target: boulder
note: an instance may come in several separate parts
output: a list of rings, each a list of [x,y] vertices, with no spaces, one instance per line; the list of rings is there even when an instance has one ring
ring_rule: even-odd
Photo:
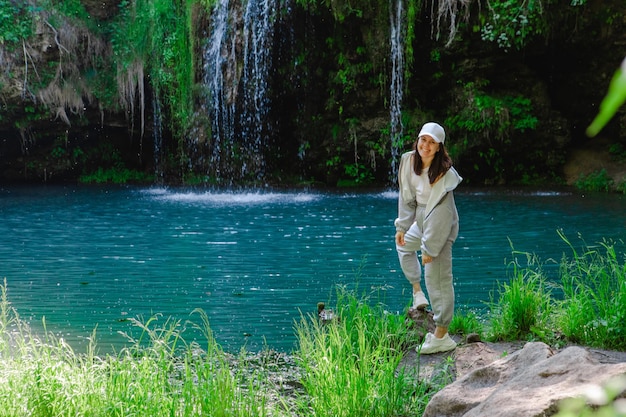
[[[604,384],[614,377],[626,374],[626,354],[597,351],[573,345],[557,352],[544,343],[536,342],[525,344],[523,348],[483,366],[475,367],[462,376],[457,375],[458,379],[433,396],[425,410],[423,417],[473,417],[522,416],[535,417],[552,415],[556,413],[559,401],[566,398],[582,396],[588,391]],[[466,346],[483,349],[482,342]]]

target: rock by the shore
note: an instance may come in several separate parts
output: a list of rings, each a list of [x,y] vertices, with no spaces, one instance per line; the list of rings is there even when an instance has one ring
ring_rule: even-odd
[[[542,342],[488,343],[480,341],[469,343],[456,337],[459,346],[453,351],[431,355],[419,355],[413,350],[407,352],[399,367],[406,373],[425,381],[441,381],[441,377],[448,378],[446,387],[433,396],[422,417],[536,417],[554,415],[558,410],[559,402],[565,398],[582,397],[589,391],[604,385],[613,378],[626,375],[626,353],[572,346],[556,350]],[[428,312],[409,311],[409,317],[420,332],[433,328],[432,318]]]
[[[578,346],[569,347],[559,351],[555,351],[545,344],[540,342],[528,343],[519,351],[485,366],[475,369],[437,393],[430,401],[422,417],[506,417],[517,416],[540,417],[554,414],[558,409],[558,404],[562,399],[582,396],[591,389],[603,385],[616,376],[626,374],[626,362],[616,363],[602,363],[592,351]]]

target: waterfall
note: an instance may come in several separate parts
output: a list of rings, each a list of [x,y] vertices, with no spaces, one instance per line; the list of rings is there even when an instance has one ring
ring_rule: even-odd
[[[398,171],[399,147],[403,132],[401,108],[403,95],[404,54],[403,47],[403,0],[396,0],[394,9],[394,2],[390,2],[390,25],[391,33],[390,37],[392,70],[390,92],[390,132],[391,154],[392,157],[390,179],[395,185]]]
[[[255,170],[257,178],[263,177],[265,168],[265,161],[262,157],[268,142],[269,127],[267,121],[270,103],[268,85],[269,73],[273,40],[273,23],[276,19],[276,7],[268,0],[248,0],[244,18],[244,67],[242,79],[243,89],[243,105],[240,117],[243,137],[247,139],[248,148],[256,157],[251,168]],[[248,168],[244,165],[242,169],[242,177]]]
[[[159,184],[163,184],[164,175],[163,168],[164,161],[163,148],[163,133],[162,118],[161,105],[158,93],[155,93],[153,97],[153,120],[154,156],[155,183]]]
[[[216,3],[212,16],[212,29],[210,37],[204,52],[204,76],[203,81],[209,92],[208,109],[211,125],[212,146],[209,166],[215,170],[211,173],[218,178],[222,178],[222,154],[234,136],[234,120],[236,91],[237,81],[231,77],[236,74],[235,36],[229,36],[229,0],[220,0]],[[223,174],[231,174],[227,172]]]
[[[278,0],[247,0],[241,4],[236,0],[219,0],[211,15],[211,33],[204,52],[204,83],[208,91],[207,111],[211,120],[211,136],[210,175],[220,179],[261,179],[265,173],[265,156],[272,131],[268,117],[271,104],[268,81],[271,77],[274,29],[277,19]]]

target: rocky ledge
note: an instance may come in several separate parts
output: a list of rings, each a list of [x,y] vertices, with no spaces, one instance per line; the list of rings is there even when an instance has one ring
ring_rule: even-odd
[[[444,376],[453,380],[444,388],[432,397],[422,417],[490,417],[507,416],[542,417],[556,414],[560,401],[566,398],[582,397],[593,403],[589,395],[616,378],[626,378],[626,352],[609,351],[576,346],[554,349],[542,342],[488,343],[470,339],[456,341],[460,344],[454,351],[432,355],[419,355],[413,351],[408,351],[399,366],[405,372],[424,380],[432,380]],[[414,322],[416,329],[433,330],[432,313],[421,311],[411,310],[408,317]],[[619,397],[626,395],[626,385],[621,383]]]

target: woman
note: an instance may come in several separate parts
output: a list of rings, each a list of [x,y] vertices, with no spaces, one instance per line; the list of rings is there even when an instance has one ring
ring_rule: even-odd
[[[426,286],[432,305],[436,327],[434,334],[428,332],[423,343],[416,348],[419,353],[426,354],[449,351],[455,348],[456,344],[448,334],[448,327],[452,319],[454,308],[454,292],[452,272],[452,245],[458,235],[459,225],[453,190],[458,186],[462,179],[453,167],[452,162],[444,146],[446,132],[438,123],[428,122],[422,127],[413,150],[402,155],[399,168],[398,180],[399,185],[398,217],[394,222],[396,229],[395,241],[401,267],[404,274],[413,287],[413,308],[423,309],[429,304],[420,286],[421,268],[416,252],[421,250]]]

